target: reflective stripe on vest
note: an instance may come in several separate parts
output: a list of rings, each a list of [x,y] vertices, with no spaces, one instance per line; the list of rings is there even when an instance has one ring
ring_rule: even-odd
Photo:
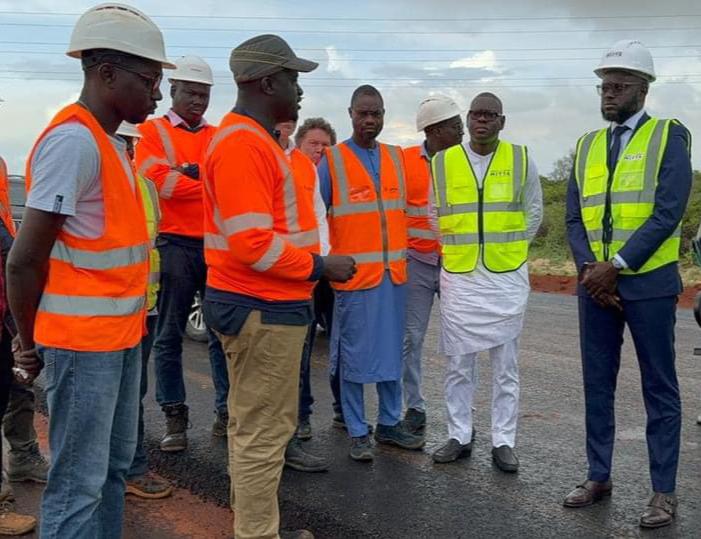
[[[64,295],[44,293],[41,298],[38,310],[44,312],[61,315],[80,316],[124,316],[136,314],[144,308],[146,298],[142,296],[123,298],[111,298],[84,296]]]
[[[158,291],[160,287],[160,256],[159,252],[155,247],[155,240],[160,219],[160,211],[158,203],[158,194],[154,183],[143,176],[138,176],[137,180],[141,191],[144,208],[146,216],[148,232],[151,244],[149,254],[149,277],[147,291],[147,300],[146,307],[149,312],[156,307]]]
[[[271,268],[277,262],[284,251],[285,241],[299,248],[318,244],[319,240],[318,228],[302,232],[299,222],[296,188],[293,173],[287,161],[279,156],[276,156],[284,176],[283,193],[287,229],[287,233],[274,232],[273,239],[268,249],[251,268],[257,271],[265,271]],[[205,232],[204,237],[204,244],[207,249],[227,251],[228,247],[227,237],[234,234],[257,228],[271,229],[275,220],[271,214],[252,212],[231,217],[225,220],[221,218],[221,212],[215,204],[213,219],[219,233]],[[262,138],[264,137],[260,130],[246,124],[234,124],[218,131],[208,147],[206,155],[208,159],[221,141],[237,131],[247,131],[253,133]],[[206,181],[205,188],[211,200],[215,200]]]
[[[407,224],[406,219],[406,183],[402,150],[396,147],[378,143],[380,179],[376,182],[352,148],[344,143],[325,150],[331,178],[332,198],[329,214],[329,223],[331,255],[351,255],[357,263],[357,273],[348,283],[331,283],[334,289],[348,291],[370,289],[379,285],[387,272],[394,285],[406,283]]]
[[[608,128],[593,132],[582,137],[578,143],[575,161],[575,177],[578,184],[582,219],[591,249],[597,260],[602,261],[612,258],[644,222],[652,215],[659,172],[667,141],[671,121],[651,118],[637,130],[621,153],[611,179],[607,165],[608,145]],[[620,271],[624,274],[645,273],[678,260],[681,232],[681,222],[672,235],[664,241],[658,249],[637,272],[627,269]],[[610,244],[605,244],[603,223],[605,212],[607,194],[610,190],[612,227]]]
[[[406,210],[404,173],[397,147],[386,145],[389,154],[398,176],[400,195],[398,199],[384,200],[378,194],[375,201],[367,203],[350,203],[350,196],[349,183],[341,151],[338,146],[334,146],[329,149],[333,157],[333,171],[339,186],[338,196],[341,201],[340,205],[332,205],[329,212],[333,217],[379,212],[381,218],[381,230],[383,241],[383,251],[385,255],[382,260],[360,260],[366,256],[372,258],[376,253],[354,253],[353,256],[357,263],[382,261],[387,269],[389,269],[390,256],[387,250],[388,236],[385,212],[393,210]]]
[[[148,257],[149,246],[147,244],[101,251],[91,251],[69,247],[62,240],[56,240],[52,249],[50,257],[55,260],[68,263],[76,267],[86,269],[105,270],[128,266],[146,261]]]
[[[439,225],[441,233],[443,266],[448,272],[462,273],[474,271],[481,253],[485,268],[495,273],[513,271],[524,264],[528,256],[527,223],[522,197],[527,173],[527,151],[525,147],[501,141],[495,150],[481,186],[477,180],[465,149],[461,144],[438,153],[432,160],[433,174]]]

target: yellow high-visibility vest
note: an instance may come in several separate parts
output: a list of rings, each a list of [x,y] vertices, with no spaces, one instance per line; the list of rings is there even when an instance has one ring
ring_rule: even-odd
[[[500,141],[480,187],[465,149],[462,145],[457,145],[437,153],[432,160],[432,172],[442,247],[442,263],[445,270],[454,273],[466,273],[474,270],[481,254],[484,267],[492,272],[499,273],[514,271],[525,263],[528,255],[527,222],[523,200],[528,164],[526,147]]]
[[[155,186],[152,181],[138,174],[138,183],[141,193],[146,216],[148,233],[151,246],[149,257],[150,266],[149,279],[147,290],[147,310],[150,311],[156,306],[160,277],[160,258],[158,250],[155,247],[155,241],[158,230],[158,224],[160,220],[160,211],[158,201],[158,193]]]
[[[575,162],[575,177],[578,185],[582,220],[586,230],[590,247],[598,262],[612,259],[634,233],[653,214],[655,195],[661,163],[667,143],[671,120],[661,120],[651,118],[636,131],[619,157],[609,187],[609,171],[607,163],[608,147],[607,128],[589,133],[578,140]],[[678,260],[681,234],[681,222],[675,231],[644,264],[637,272],[629,269],[622,270],[621,274],[639,274],[648,272]],[[603,223],[607,196],[610,196],[612,227],[611,238],[605,239]]]

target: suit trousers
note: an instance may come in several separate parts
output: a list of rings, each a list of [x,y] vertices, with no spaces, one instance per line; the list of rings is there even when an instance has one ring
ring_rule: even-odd
[[[680,445],[681,415],[681,403],[675,365],[674,334],[677,298],[673,296],[632,301],[622,299],[622,311],[599,307],[589,296],[579,296],[580,339],[585,395],[587,452],[590,480],[605,481],[610,478],[615,434],[614,400],[625,324],[629,327],[635,348],[641,375],[644,402],[647,414],[646,434],[649,457],[650,474],[654,491],[665,493],[674,491],[675,487]]]

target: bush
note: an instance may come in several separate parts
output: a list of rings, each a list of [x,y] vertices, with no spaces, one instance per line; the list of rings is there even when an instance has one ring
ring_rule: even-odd
[[[539,231],[530,248],[530,259],[542,258],[558,262],[571,260],[571,255],[568,244],[565,225],[565,214],[567,181],[551,181],[546,178],[541,178],[544,208],[543,222]],[[701,172],[695,172],[692,190],[682,227],[682,236],[681,259],[682,265],[689,265],[693,264],[691,248],[691,240],[695,237],[701,221]]]

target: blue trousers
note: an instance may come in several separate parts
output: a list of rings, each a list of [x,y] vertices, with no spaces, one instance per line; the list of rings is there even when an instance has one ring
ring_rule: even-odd
[[[227,401],[229,389],[228,368],[226,362],[226,358],[221,344],[215,333],[208,328],[208,348],[211,372],[215,393],[215,411],[220,414],[228,414],[228,410]]]
[[[610,477],[615,434],[614,402],[624,328],[627,323],[632,336],[640,369],[644,401],[647,414],[646,432],[651,480],[654,492],[668,493],[675,490],[680,444],[681,418],[681,404],[675,365],[674,330],[676,319],[676,296],[633,301],[622,300],[623,312],[601,308],[589,296],[581,296],[579,300],[580,339],[585,393],[587,452],[590,480],[605,481]]]
[[[51,464],[41,506],[41,528],[40,535],[42,539],[120,539],[122,535],[126,475],[132,463],[136,446],[141,366],[140,345],[130,349],[113,352],[81,352],[52,348],[39,349],[45,365],[46,385],[45,389],[49,412],[49,441],[51,452]]]
[[[198,290],[203,298],[206,279],[206,270],[203,248],[171,240],[166,237],[159,237],[157,245],[161,259],[161,275],[158,308],[159,313],[153,350],[156,375],[156,400],[162,406],[185,403],[186,397],[182,360],[183,338],[187,321],[193,302],[195,294]],[[217,339],[212,340],[210,333],[209,351],[216,394],[215,403],[216,410],[225,411],[228,387],[221,382],[227,380],[226,363],[223,351]]]
[[[310,325],[307,332],[301,359],[301,363],[299,389],[299,404],[298,417],[299,421],[308,419],[312,412],[312,406],[314,402],[311,387],[311,358],[314,345],[317,324],[315,319]]]
[[[155,336],[155,330],[157,319],[157,315],[147,316],[146,322],[148,334],[143,337],[141,344],[141,373],[137,438],[137,446],[132,464],[127,475],[128,479],[146,474],[148,470],[148,458],[144,442],[145,435],[144,414],[143,400],[148,390],[148,362],[152,348]]]
[[[349,435],[354,438],[368,435],[368,425],[365,418],[364,393],[364,385],[344,380],[341,375],[340,381],[341,397],[343,413]],[[402,409],[402,390],[400,381],[388,381],[375,383],[378,396],[378,414],[377,423],[381,425],[393,426],[400,422]]]

